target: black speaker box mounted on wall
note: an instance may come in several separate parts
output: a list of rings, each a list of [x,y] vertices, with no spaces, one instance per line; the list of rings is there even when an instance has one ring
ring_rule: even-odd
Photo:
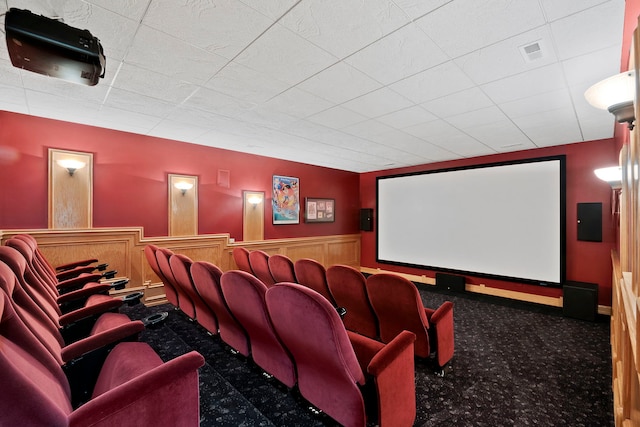
[[[602,203],[599,202],[595,203],[577,203],[577,239],[581,241],[602,242]]]
[[[373,231],[373,208],[364,208],[360,210],[360,231]]]
[[[436,288],[442,290],[448,290],[458,292],[465,292],[465,284],[466,280],[464,276],[461,276],[443,273],[436,273],[435,277],[436,281]]]

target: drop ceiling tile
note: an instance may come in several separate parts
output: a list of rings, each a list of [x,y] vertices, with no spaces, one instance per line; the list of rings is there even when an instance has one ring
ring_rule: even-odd
[[[385,87],[342,104],[346,108],[363,115],[372,118],[387,114],[399,110],[406,108],[412,105],[410,101],[397,93]]]
[[[174,79],[162,74],[143,69],[125,63],[121,68],[119,73],[112,86],[165,101],[175,103],[180,103],[191,95],[198,87],[192,83],[181,80]]]
[[[24,113],[28,112],[27,106],[26,95],[24,89],[17,87],[0,84],[0,110],[4,110]]]
[[[421,104],[423,108],[439,118],[444,118],[488,107],[494,105],[493,101],[481,90],[476,87],[467,89],[438,98]]]
[[[412,19],[416,19],[452,1],[453,0],[394,0],[394,3],[402,9]]]
[[[245,123],[249,123],[274,129],[281,129],[294,123],[300,121],[300,118],[295,116],[260,105],[254,108],[239,114],[237,118]]]
[[[375,120],[397,129],[401,129],[434,120],[438,118],[421,106],[412,106],[401,110],[396,111],[379,117]]]
[[[309,116],[330,108],[333,104],[326,100],[310,93],[304,91],[295,87],[293,87],[288,90],[278,95],[260,106],[262,107],[285,113],[295,117],[302,118]]]
[[[22,86],[21,74],[21,70],[13,66],[9,60],[0,59],[0,82],[5,85],[9,85],[18,87]],[[0,43],[0,45],[5,45],[4,43]]]
[[[513,120],[516,125],[530,138],[537,147],[553,146],[584,141],[574,111],[570,108],[564,108],[530,115],[518,117]]]
[[[290,12],[281,19],[280,23],[310,42],[339,58],[343,58],[397,29],[409,21],[408,17],[394,3],[387,0],[369,0],[365,2],[352,0],[306,0],[296,5]]]
[[[336,106],[308,117],[307,120],[319,124],[335,129],[341,129],[354,124],[367,120],[367,117],[347,109],[340,106]]]
[[[473,82],[451,61],[447,62],[390,85],[389,88],[396,92],[417,103],[422,103],[473,87]]]
[[[583,55],[574,57],[570,59],[562,61],[562,67],[568,83],[571,86],[586,83],[588,87],[604,79],[619,73],[620,71],[620,51],[619,46],[613,46],[607,48]]]
[[[181,104],[187,108],[195,108],[223,115],[229,117],[236,117],[252,109],[256,105],[249,102],[230,97],[206,88],[200,88]]]
[[[382,83],[387,85],[424,70],[447,61],[448,57],[414,24],[410,24],[377,41],[344,60],[351,65]]]
[[[568,1],[546,0],[541,0],[540,2],[547,18],[548,22],[552,22],[562,18],[576,13],[600,4],[607,2],[607,0],[574,0]],[[614,0],[622,2],[625,0]]]
[[[452,58],[457,57],[545,24],[545,19],[538,2],[527,0],[504,1],[478,0],[473,2],[453,1],[415,21],[435,43],[448,55]]]
[[[482,84],[494,81],[532,69],[551,64],[557,61],[554,49],[554,44],[548,26],[543,26],[482,48],[454,60],[464,73],[470,77],[477,84]],[[536,43],[540,48],[540,57],[532,61],[522,53],[521,48]]]
[[[222,57],[171,36],[163,32],[147,26],[141,26],[130,48],[125,60],[129,64],[165,75],[175,79],[187,81],[197,84],[203,84],[227,63],[226,59]]]
[[[148,1],[115,0],[87,0],[87,2],[128,18],[135,21],[140,21],[143,17],[149,3]]]
[[[529,138],[520,129],[507,119],[464,129],[465,133],[487,146],[492,148],[499,152],[504,152],[528,149],[535,148],[535,146]]]
[[[494,82],[489,83],[481,86],[481,88],[495,103],[499,104],[536,95],[561,89],[565,86],[565,79],[560,64],[556,63],[551,65],[529,71]]]
[[[256,71],[261,72],[288,83],[294,85],[304,80],[335,63],[338,59],[287,29],[279,25],[274,25],[264,34],[233,60]]]
[[[404,131],[428,142],[447,151],[463,157],[467,157],[483,155],[495,153],[496,151],[488,147],[442,120],[428,122],[405,129]]]
[[[240,0],[241,2],[254,9],[260,12],[266,16],[274,20],[274,21],[278,19],[293,6],[301,0],[272,0],[268,1],[260,0]]]
[[[420,164],[422,159],[429,159],[431,162],[436,161],[441,161],[457,157],[451,152],[443,149],[426,141],[404,132],[395,130],[379,135],[380,143],[414,155],[419,158],[409,162],[411,164]]]
[[[215,0],[209,1],[185,0],[181,6],[177,7],[174,0],[153,0],[150,5],[142,23],[156,29],[176,36],[188,43],[192,44],[229,59],[233,58],[253,41],[273,23],[272,19],[236,0]]]
[[[26,71],[22,71],[22,86],[31,90],[47,93],[58,96],[65,99],[73,99],[94,102],[98,104],[102,103],[108,91],[109,87],[105,85],[88,86],[70,82],[60,79],[54,78],[31,72]]]
[[[343,131],[349,134],[379,143],[388,144],[391,142],[379,136],[381,135],[395,130],[394,129],[374,119],[370,119],[344,128]]]
[[[186,125],[185,124],[168,120],[163,120],[147,133],[149,136],[153,136],[170,139],[178,141],[190,142],[207,132],[210,128],[202,126]]]
[[[551,28],[558,52],[558,56],[562,60],[585,54],[597,50],[618,45],[622,39],[622,33],[624,21],[624,1],[611,1],[569,16],[551,23]]]
[[[525,116],[540,113],[551,110],[557,110],[563,108],[572,108],[573,106],[571,97],[567,89],[563,88],[558,90],[544,93],[530,97],[520,99],[503,103],[498,106],[508,117],[513,118]]]
[[[360,71],[343,62],[339,62],[298,84],[299,88],[336,103],[342,103],[380,88],[382,85]]]
[[[283,92],[291,86],[287,84],[263,73],[258,72],[234,62],[231,62],[221,70],[205,84],[206,87],[229,96],[255,103],[262,103]]]
[[[491,123],[502,122],[508,119],[503,112],[496,106],[492,106],[480,109],[448,117],[444,120],[457,128],[463,130]]]
[[[175,109],[175,105],[171,103],[120,89],[115,87],[110,90],[109,95],[104,105],[110,107],[139,113],[161,118],[165,117]]]
[[[581,130],[585,141],[589,141],[602,139],[613,138],[615,129],[615,121],[613,116],[606,111],[600,111],[590,114],[578,115]]]

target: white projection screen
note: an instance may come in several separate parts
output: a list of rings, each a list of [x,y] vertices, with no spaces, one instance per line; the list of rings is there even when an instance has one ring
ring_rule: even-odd
[[[510,162],[479,165],[467,168],[446,169],[413,174],[385,176],[377,178],[377,262],[537,283],[546,286],[560,286],[564,280],[565,264],[565,155]]]

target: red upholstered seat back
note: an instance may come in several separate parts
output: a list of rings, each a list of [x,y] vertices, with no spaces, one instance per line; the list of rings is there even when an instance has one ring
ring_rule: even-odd
[[[346,313],[343,319],[346,329],[353,331],[371,338],[376,338],[378,335],[377,319],[369,301],[366,289],[366,279],[361,272],[354,268],[346,265],[333,265],[327,269],[327,282],[331,293],[335,301],[337,306],[346,308]]]
[[[160,270],[164,276],[177,292],[178,296],[179,307],[185,314],[190,315],[187,313],[196,313],[191,300],[182,287],[177,282],[171,267],[170,264],[170,257],[174,255],[173,251],[166,248],[159,248],[156,252],[156,257]]]
[[[241,247],[237,247],[233,249],[232,254],[235,262],[239,270],[244,271],[248,273],[253,274],[249,259],[249,251],[245,248]]]
[[[12,238],[21,240],[27,243],[31,247],[34,252],[35,259],[35,263],[38,264],[44,274],[48,275],[53,282],[57,281],[56,274],[54,269],[48,261],[43,255],[38,247],[37,241],[33,236],[26,234],[20,234],[15,236]]]
[[[244,329],[233,316],[223,296],[220,280],[223,273],[218,267],[211,263],[203,261],[197,261],[192,264],[191,271],[193,282],[200,295],[204,301],[214,312],[218,321],[218,326],[221,339],[244,356],[249,356],[249,342],[247,334]]]
[[[163,283],[166,297],[169,302],[176,307],[180,306],[179,305],[178,296],[177,292],[170,281],[166,278],[160,269],[158,263],[156,255],[157,250],[160,249],[155,245],[149,244],[144,247],[145,256],[150,266],[153,271]]]
[[[221,278],[221,285],[224,297],[233,315],[248,333],[250,340],[252,358],[261,368],[289,387],[295,385],[296,379],[294,363],[289,353],[284,347],[276,334],[267,311],[265,296],[268,287],[254,276],[248,273],[237,270],[233,270],[224,273]]]
[[[335,306],[335,302],[328,288],[326,277],[326,269],[322,264],[315,260],[307,258],[303,258],[296,261],[294,265],[295,272],[298,283],[316,291],[326,298],[331,303]]]
[[[218,334],[218,323],[212,308],[207,305],[201,297],[196,288],[193,282],[190,271],[193,261],[187,256],[180,254],[176,254],[170,257],[170,265],[177,283],[183,290],[187,294],[193,305],[193,316],[185,311],[188,316],[195,318],[197,322],[214,335]]]
[[[340,423],[347,426],[364,426],[366,421],[364,400],[357,384],[364,384],[365,378],[355,354],[344,326],[336,310],[326,299],[316,292],[302,285],[290,283],[281,283],[269,289],[266,297],[268,310],[278,334],[293,356],[297,367],[299,390],[303,397]]]
[[[284,255],[280,254],[275,254],[270,256],[268,261],[269,269],[276,283],[281,282],[289,282],[298,283],[295,275],[294,264],[292,260],[288,257]]]
[[[33,273],[38,276],[38,280],[43,283],[54,300],[58,293],[56,286],[57,280],[52,278],[36,259],[36,250],[26,241],[15,238],[10,238],[5,243],[6,246],[14,248],[24,257],[27,262],[28,269]]]
[[[70,402],[70,388],[61,367],[43,346],[31,333],[15,312],[6,294],[0,290],[0,367],[0,382],[3,386],[3,393],[0,402],[0,414],[2,425],[12,426],[27,425],[68,426],[68,416],[72,410]]]
[[[271,273],[269,267],[269,254],[263,251],[258,250],[254,250],[249,253],[249,261],[253,272],[256,277],[269,287],[274,285],[276,282]]]
[[[428,357],[430,353],[430,347],[428,331],[429,324],[419,292],[413,283],[404,277],[393,274],[380,273],[368,277],[366,285],[369,298],[378,320],[381,341],[388,343],[403,330],[407,330],[416,334],[415,355],[422,357]]]

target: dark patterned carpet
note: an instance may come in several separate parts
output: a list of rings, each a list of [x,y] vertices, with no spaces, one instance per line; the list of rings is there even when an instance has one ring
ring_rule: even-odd
[[[436,376],[428,362],[416,362],[417,426],[612,426],[611,362],[608,319],[590,322],[562,317],[560,310],[479,296],[449,295],[420,289],[426,307],[435,307],[445,300],[454,301],[455,340],[456,350],[451,366],[443,378]],[[326,416],[313,414],[296,391],[288,391],[275,380],[266,378],[252,362],[232,353],[218,337],[212,337],[201,327],[166,305],[149,308],[140,305],[123,310],[132,318],[142,318],[158,311],[171,311],[163,327],[144,331],[141,340],[148,342],[165,361],[195,348],[206,358],[206,364],[200,371],[201,426],[334,426],[334,422]]]

